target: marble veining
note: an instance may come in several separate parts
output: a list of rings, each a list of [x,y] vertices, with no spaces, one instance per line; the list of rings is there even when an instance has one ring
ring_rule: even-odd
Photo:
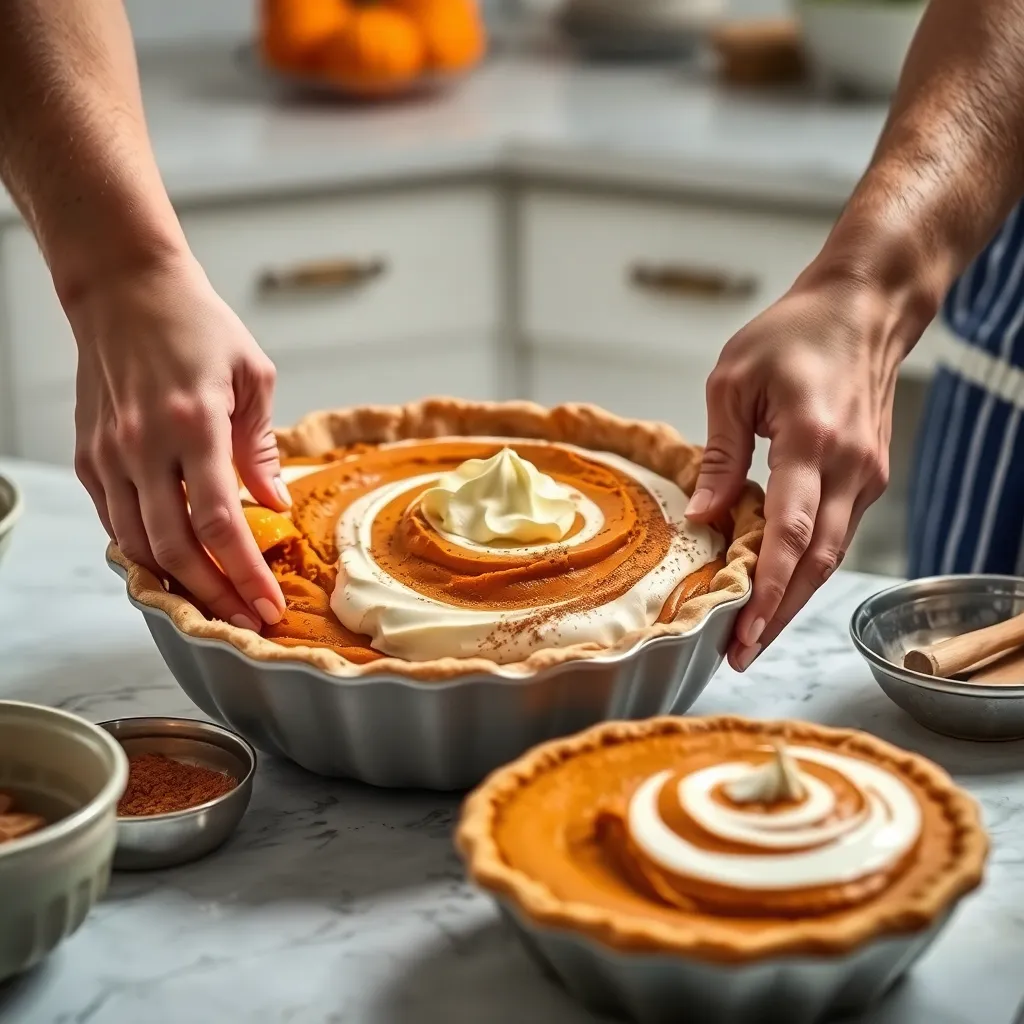
[[[39,970],[0,989],[0,1022],[14,1024],[222,1024],[234,1021],[315,1024],[586,1024],[594,1019],[543,977],[500,924],[489,902],[467,885],[449,839],[459,803],[455,797],[388,791],[323,779],[266,757],[261,760],[251,808],[230,844],[204,862],[158,874],[116,875],[110,892],[79,932]],[[846,637],[852,608],[885,580],[839,572],[786,633],[742,679],[723,667],[694,711],[808,718],[830,724],[857,726],[934,758],[980,799],[995,845],[989,878],[908,980],[862,1024],[1011,1024],[1024,992],[1024,744],[981,745],[942,739],[917,726],[880,693]],[[8,462],[0,465],[23,484],[27,507],[0,577],[0,696],[66,707],[94,720],[147,713],[199,716],[165,668],[120,582],[102,563],[103,535],[84,493],[66,471]]]

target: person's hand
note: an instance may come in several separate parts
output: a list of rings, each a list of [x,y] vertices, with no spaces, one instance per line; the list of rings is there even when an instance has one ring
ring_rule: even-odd
[[[695,521],[710,522],[730,508],[742,490],[751,461],[755,435],[771,439],[765,507],[766,530],[755,573],[752,597],[738,618],[728,657],[733,667],[743,672],[841,563],[865,509],[882,495],[888,480],[888,455],[895,384],[901,353],[889,340],[894,320],[885,302],[875,293],[848,280],[812,283],[801,279],[788,294],[729,340],[707,382],[708,443],[688,513]]]
[[[124,274],[82,294],[67,310],[79,347],[76,419],[76,471],[92,498],[104,526],[126,557],[177,580],[216,617],[250,629],[280,620],[285,600],[244,519],[235,470],[258,502],[281,511],[291,503],[280,475],[278,451],[270,423],[275,369],[234,313],[220,300],[191,256],[157,269]]]

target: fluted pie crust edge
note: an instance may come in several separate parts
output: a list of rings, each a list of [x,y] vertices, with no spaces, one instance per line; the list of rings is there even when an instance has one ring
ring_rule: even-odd
[[[604,723],[569,738],[547,742],[490,775],[466,800],[455,840],[472,879],[484,889],[509,901],[524,916],[540,926],[571,931],[623,952],[678,955],[716,962],[738,963],[794,955],[841,956],[884,936],[923,931],[982,881],[989,844],[977,805],[944,771],[926,759],[861,732],[787,721],[758,721],[737,716],[701,718],[658,717],[637,722]],[[693,735],[724,730],[796,743],[808,740],[889,767],[912,780],[943,807],[955,834],[944,865],[913,894],[901,899],[881,897],[831,919],[793,919],[777,936],[731,926],[728,918],[704,914],[674,925],[589,904],[561,900],[545,885],[507,863],[494,836],[503,805],[518,791],[545,772],[584,752],[666,734]]]
[[[469,402],[447,398],[435,398],[403,406],[367,406],[311,413],[293,427],[276,431],[282,458],[315,457],[343,445],[453,436],[518,437],[570,443],[589,450],[613,452],[676,482],[686,493],[692,493],[700,467],[702,448],[685,443],[678,433],[664,424],[623,419],[589,404],[564,405],[549,409],[529,402]],[[250,658],[263,662],[301,661],[335,676],[366,677],[393,674],[421,680],[444,680],[471,674],[529,675],[559,664],[626,652],[643,639],[686,633],[698,626],[715,606],[743,597],[749,589],[764,530],[762,490],[749,482],[732,511],[734,528],[724,567],[714,576],[709,593],[684,603],[676,620],[630,633],[611,648],[591,643],[539,650],[523,661],[500,666],[488,658],[447,658],[425,661],[385,658],[361,665],[351,663],[332,650],[308,647],[286,647],[220,620],[209,620],[186,598],[168,592],[149,570],[126,558],[112,542],[106,556],[125,571],[128,591],[135,603],[164,612],[181,633],[197,639],[225,641]]]

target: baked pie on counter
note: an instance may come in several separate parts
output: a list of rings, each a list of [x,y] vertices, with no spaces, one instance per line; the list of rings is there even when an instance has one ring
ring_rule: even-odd
[[[559,662],[627,650],[645,638],[689,631],[716,605],[746,594],[762,533],[761,493],[751,484],[728,520],[715,529],[690,523],[683,514],[699,470],[701,452],[661,425],[625,421],[587,405],[546,410],[527,403],[475,404],[440,398],[400,408],[367,408],[315,414],[279,434],[283,472],[294,502],[286,516],[258,506],[242,491],[246,518],[284,593],[288,607],[282,621],[257,635],[206,618],[183,593],[148,593],[148,601],[160,604],[185,634],[224,639],[256,659],[299,658],[335,674],[360,675],[386,670],[429,680],[497,667],[510,674],[532,672]]]
[[[473,879],[493,894],[571,988],[593,1003],[617,1003],[647,1020],[679,1020],[684,1012],[704,1022],[785,1020],[789,1024],[820,1020],[835,1010],[856,1010],[883,993],[941,926],[956,903],[981,882],[988,845],[975,802],[929,761],[861,733],[793,722],[767,723],[725,718],[665,718],[600,725],[574,737],[547,743],[493,774],[466,802],[457,840]]]

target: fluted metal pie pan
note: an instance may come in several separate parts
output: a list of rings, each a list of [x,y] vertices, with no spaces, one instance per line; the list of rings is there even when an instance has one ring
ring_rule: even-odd
[[[180,631],[164,611],[129,598],[142,614],[160,652],[180,685],[199,708],[269,754],[282,756],[319,775],[357,779],[377,786],[461,790],[480,782],[491,771],[539,743],[609,719],[636,719],[665,714],[683,714],[696,701],[721,663],[738,613],[749,598],[749,593],[714,607],[699,625],[687,633],[644,639],[630,651],[557,665],[525,677],[475,674],[429,683],[389,674],[349,678],[334,676],[298,660],[262,661],[250,658],[226,642],[190,636]],[[110,567],[125,579],[125,568],[109,559]]]
[[[114,545],[108,551],[109,564],[126,579],[129,598],[142,613],[160,650],[179,683],[199,707],[269,753],[282,755],[319,774],[357,779],[381,786],[462,789],[475,784],[495,768],[540,742],[610,719],[634,719],[687,710],[707,684],[723,657],[737,614],[749,595],[752,571],[763,530],[762,491],[751,483],[737,501],[727,563],[716,575],[708,593],[684,602],[673,621],[630,634],[606,650],[587,644],[541,648],[516,664],[497,664],[483,656],[416,661],[387,658],[356,666],[328,648],[287,649],[253,633],[207,618],[190,602],[165,590],[153,574],[126,559]],[[311,414],[294,427],[277,433],[284,457],[317,456],[343,445],[460,436],[539,438],[617,454],[677,482],[687,494],[695,487],[703,453],[665,425],[621,419],[590,405],[567,405],[549,409],[526,402],[485,403],[439,398],[397,407],[359,407]]]
[[[643,1024],[676,1024],[683,1020],[712,1024],[817,1024],[835,1019],[856,1020],[887,993],[938,936],[951,915],[948,911],[926,930],[909,935],[880,938],[842,957],[798,956],[735,965],[711,963],[672,955],[630,954],[603,946],[578,933],[542,927],[517,910],[508,900],[497,898],[500,909],[540,967],[589,1008],[599,1013],[624,1016]]]
[[[648,1024],[693,1020],[706,1024],[816,1024],[839,1017],[856,1020],[889,990],[940,933],[961,900],[981,884],[989,845],[977,803],[933,763],[867,735],[797,722],[772,722],[726,717],[669,719],[638,723],[610,723],[537,748],[494,773],[465,803],[455,841],[472,881],[493,899],[543,969],[588,1007]],[[640,891],[641,900],[626,899],[618,889],[634,890],[630,872],[621,873],[610,860],[594,871],[595,854],[583,834],[599,840],[593,826],[603,793],[629,807],[626,833],[637,840],[633,798],[626,795],[639,763],[649,772],[686,758],[686,737],[712,737],[723,731],[764,740],[779,736],[887,767],[926,795],[913,848],[928,852],[887,888],[842,911],[771,916],[770,901],[762,904],[768,914],[759,928],[751,917],[734,918],[724,911],[672,912],[672,903]],[[673,746],[657,746],[658,761],[632,762],[622,745],[660,743],[671,736]],[[690,879],[716,883],[715,870],[700,860]],[[721,869],[736,870],[745,854],[723,852]],[[941,827],[928,827],[925,803],[943,820]],[[618,877],[604,899],[603,871]],[[823,850],[847,841],[826,833]],[[808,868],[806,892],[814,891],[815,868]],[[663,817],[660,829],[687,835]],[[696,835],[704,828],[700,813],[693,814]],[[648,899],[669,913],[654,913]],[[815,845],[788,848],[802,854]],[[709,827],[711,838],[728,836]],[[894,825],[898,810],[881,827]]]

